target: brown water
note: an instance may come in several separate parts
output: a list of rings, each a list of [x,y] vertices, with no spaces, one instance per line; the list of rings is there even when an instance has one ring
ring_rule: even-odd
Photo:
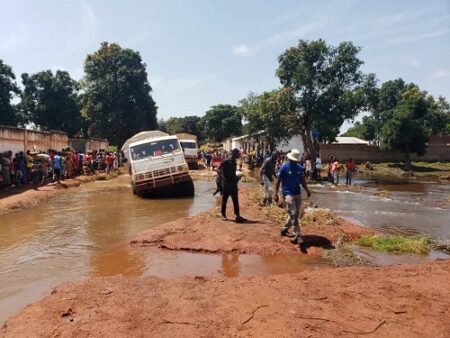
[[[134,234],[178,218],[192,215],[213,207],[219,200],[210,196],[215,187],[214,181],[195,181],[196,193],[194,198],[156,200],[142,199],[132,195],[127,175],[112,181],[87,184],[36,207],[0,217],[0,323],[23,307],[47,294],[53,286],[91,276],[108,276],[120,274],[131,276],[141,276],[154,275],[162,277],[209,275],[232,277],[243,275],[297,272],[305,269],[323,266],[321,262],[304,255],[294,256],[216,255],[166,251],[115,244],[127,239]],[[322,207],[327,207],[346,217],[351,218],[367,226],[371,226],[391,232],[410,233],[423,233],[441,242],[450,242],[450,210],[443,207],[436,207],[435,202],[448,198],[450,194],[450,185],[360,181],[355,180],[362,189],[356,192],[335,190],[327,185],[311,185],[314,193],[310,200]],[[389,197],[375,196],[374,193],[381,190],[389,190]],[[375,262],[382,264],[390,259],[377,256]]]
[[[193,215],[213,207],[218,201],[210,196],[214,182],[195,181],[196,193],[194,198],[154,200],[138,198],[132,194],[129,185],[129,177],[124,175],[113,181],[90,183],[44,203],[35,208],[23,210],[14,213],[1,216],[0,220],[0,324],[9,316],[29,303],[47,294],[51,288],[63,282],[72,281],[89,276],[98,275],[98,267],[105,264],[98,257],[110,246],[130,237],[134,234],[178,218]],[[125,273],[131,266],[135,268],[139,263],[136,258],[118,251],[111,264],[117,264],[117,273]]]
[[[113,181],[90,183],[31,209],[22,210],[18,212],[1,216],[0,237],[0,324],[8,317],[28,304],[50,293],[51,288],[64,282],[74,281],[87,277],[119,275],[171,277],[205,275],[232,277],[243,275],[287,273],[322,266],[321,262],[306,256],[286,256],[226,255],[203,254],[184,252],[174,252],[145,247],[131,246],[121,244],[133,235],[166,222],[193,215],[206,210],[216,205],[220,199],[210,196],[215,189],[214,180],[195,181],[196,192],[194,198],[177,199],[143,199],[132,195],[129,183],[129,178],[124,175]]]

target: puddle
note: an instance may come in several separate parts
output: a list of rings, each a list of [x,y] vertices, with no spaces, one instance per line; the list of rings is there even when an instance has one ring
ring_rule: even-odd
[[[155,276],[165,278],[170,278],[186,276],[214,276],[233,277],[253,275],[268,275],[298,272],[327,266],[320,257],[313,257],[305,255],[247,255],[198,253],[183,251],[176,251],[145,247],[129,246],[125,245],[104,253],[94,258],[91,265],[93,269],[90,274],[94,276],[111,276],[115,275],[138,276]]]
[[[370,264],[382,266],[396,265],[405,264],[416,264],[428,262],[439,259],[450,259],[450,255],[444,253],[439,251],[433,250],[432,249],[428,255],[402,254],[391,254],[383,252],[372,251],[367,249],[362,248],[354,249],[354,252],[365,260]]]

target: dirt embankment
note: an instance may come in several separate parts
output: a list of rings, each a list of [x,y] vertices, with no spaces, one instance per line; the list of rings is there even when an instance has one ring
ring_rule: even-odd
[[[292,274],[226,279],[197,277],[166,280],[152,277],[134,278],[117,277],[92,279],[80,283],[64,285],[56,289],[45,299],[28,307],[19,314],[8,320],[0,331],[0,337],[90,337],[94,336],[117,337],[250,337],[358,337],[362,336],[387,337],[448,337],[450,333],[450,283],[450,265],[447,260],[423,265],[380,268],[338,268],[322,269]]]
[[[227,252],[241,254],[257,254],[261,255],[274,254],[298,254],[300,247],[292,244],[290,239],[280,236],[281,226],[285,219],[285,211],[275,206],[268,208],[258,206],[257,195],[251,188],[243,188],[239,196],[242,215],[249,220],[243,224],[238,224],[233,221],[233,213],[231,199],[228,205],[227,214],[230,220],[222,221],[218,207],[191,218],[185,218],[170,222],[144,232],[138,235],[130,242],[134,245],[151,246],[173,250],[183,250],[216,253]],[[357,238],[363,234],[371,234],[373,231],[350,223],[342,219],[333,216],[330,212],[321,209],[317,210],[310,210],[302,222],[302,233],[306,244],[302,248],[304,253],[317,254],[324,249],[332,248],[335,244],[343,239],[350,240]]]
[[[438,261],[414,266],[325,268],[289,274],[231,278],[201,277],[166,279],[151,277],[127,277],[95,278],[58,287],[45,299],[30,306],[8,320],[0,331],[0,337],[80,337],[103,336],[126,337],[132,336],[183,337],[356,337],[364,336],[391,337],[448,337],[450,333],[450,299],[450,261]],[[264,208],[257,206],[257,193],[249,189],[243,189],[240,194],[242,214],[251,221],[243,224],[220,220],[217,208],[194,217],[177,220],[140,234],[132,242],[132,246],[156,246],[163,249],[178,250],[264,254],[300,254],[299,247],[280,235],[279,230],[284,217],[283,210],[276,207]],[[350,241],[371,231],[335,217],[328,211],[317,209],[307,213],[302,223],[307,253],[315,255],[332,246],[339,246],[340,241]],[[233,213],[230,200],[229,217]]]
[[[34,207],[43,202],[65,192],[69,188],[77,187],[82,184],[98,180],[107,180],[115,178],[124,172],[122,170],[109,174],[100,173],[96,175],[86,176],[78,176],[72,179],[61,180],[60,183],[52,183],[41,186],[36,190],[33,189],[31,183],[26,186],[26,188],[15,187],[6,192],[0,193],[0,215],[26,208]]]

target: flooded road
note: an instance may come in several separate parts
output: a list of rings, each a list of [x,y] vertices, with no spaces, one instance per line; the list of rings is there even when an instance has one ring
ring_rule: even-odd
[[[169,221],[199,213],[213,207],[220,199],[210,196],[215,187],[214,181],[201,180],[195,182],[196,194],[194,198],[153,200],[139,198],[131,194],[128,176],[124,175],[114,181],[90,183],[61,195],[36,207],[1,216],[0,239],[0,323],[26,305],[48,294],[51,288],[64,282],[75,281],[86,277],[115,275],[175,277],[189,275],[212,275],[228,277],[257,274],[273,274],[299,271],[324,266],[321,261],[302,255],[296,256],[216,255],[164,251],[153,248],[129,247],[117,244],[135,234]],[[354,191],[339,191],[326,184],[310,186],[314,192],[311,201],[365,225],[396,233],[423,233],[446,244],[450,241],[450,210],[435,203],[450,198],[450,185],[430,184],[418,184],[354,180],[360,188]],[[385,258],[376,257],[382,264]]]
[[[450,210],[449,206],[450,184],[426,183],[414,183],[398,181],[378,181],[354,180],[358,189],[353,191],[344,187],[338,190],[326,183],[321,185],[310,185],[315,192],[310,199],[321,207],[328,208],[344,217],[357,222],[389,233],[400,234],[423,234],[430,237],[436,241],[450,244]]]
[[[56,199],[45,202],[36,207],[1,216],[0,239],[0,323],[26,305],[48,293],[51,288],[61,283],[99,274],[104,263],[98,257],[104,250],[112,245],[128,238],[134,234],[170,221],[195,214],[213,207],[218,201],[210,196],[214,188],[214,182],[202,181],[195,181],[196,193],[194,198],[154,200],[138,198],[131,193],[128,176],[124,175],[112,181],[104,182],[99,181],[84,185],[77,189],[58,196]],[[122,265],[124,270],[133,265],[133,258],[119,252],[112,264]]]

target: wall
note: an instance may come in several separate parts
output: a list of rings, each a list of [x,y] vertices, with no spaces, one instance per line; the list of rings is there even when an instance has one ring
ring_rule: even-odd
[[[104,150],[108,150],[109,144],[108,140],[104,139],[92,138],[73,138],[71,139],[70,140],[70,144],[72,148],[79,152],[85,153],[95,151],[93,150],[98,151],[102,149]]]
[[[319,149],[320,158],[324,161],[334,155],[341,161],[343,161],[351,157],[357,162],[362,162],[369,161],[374,163],[383,162],[403,161],[404,157],[401,153],[381,149],[377,146],[373,145],[355,144],[320,144],[320,151]],[[425,155],[420,157],[414,154],[411,154],[411,160],[416,161],[427,161],[431,162],[436,161],[450,161],[450,143],[431,143],[431,138]]]
[[[58,132],[45,132],[28,130],[20,128],[8,127],[0,126],[0,151],[2,152],[11,150],[14,153],[27,150],[48,151],[48,149],[52,149],[61,150],[69,145],[69,139],[66,133]]]

